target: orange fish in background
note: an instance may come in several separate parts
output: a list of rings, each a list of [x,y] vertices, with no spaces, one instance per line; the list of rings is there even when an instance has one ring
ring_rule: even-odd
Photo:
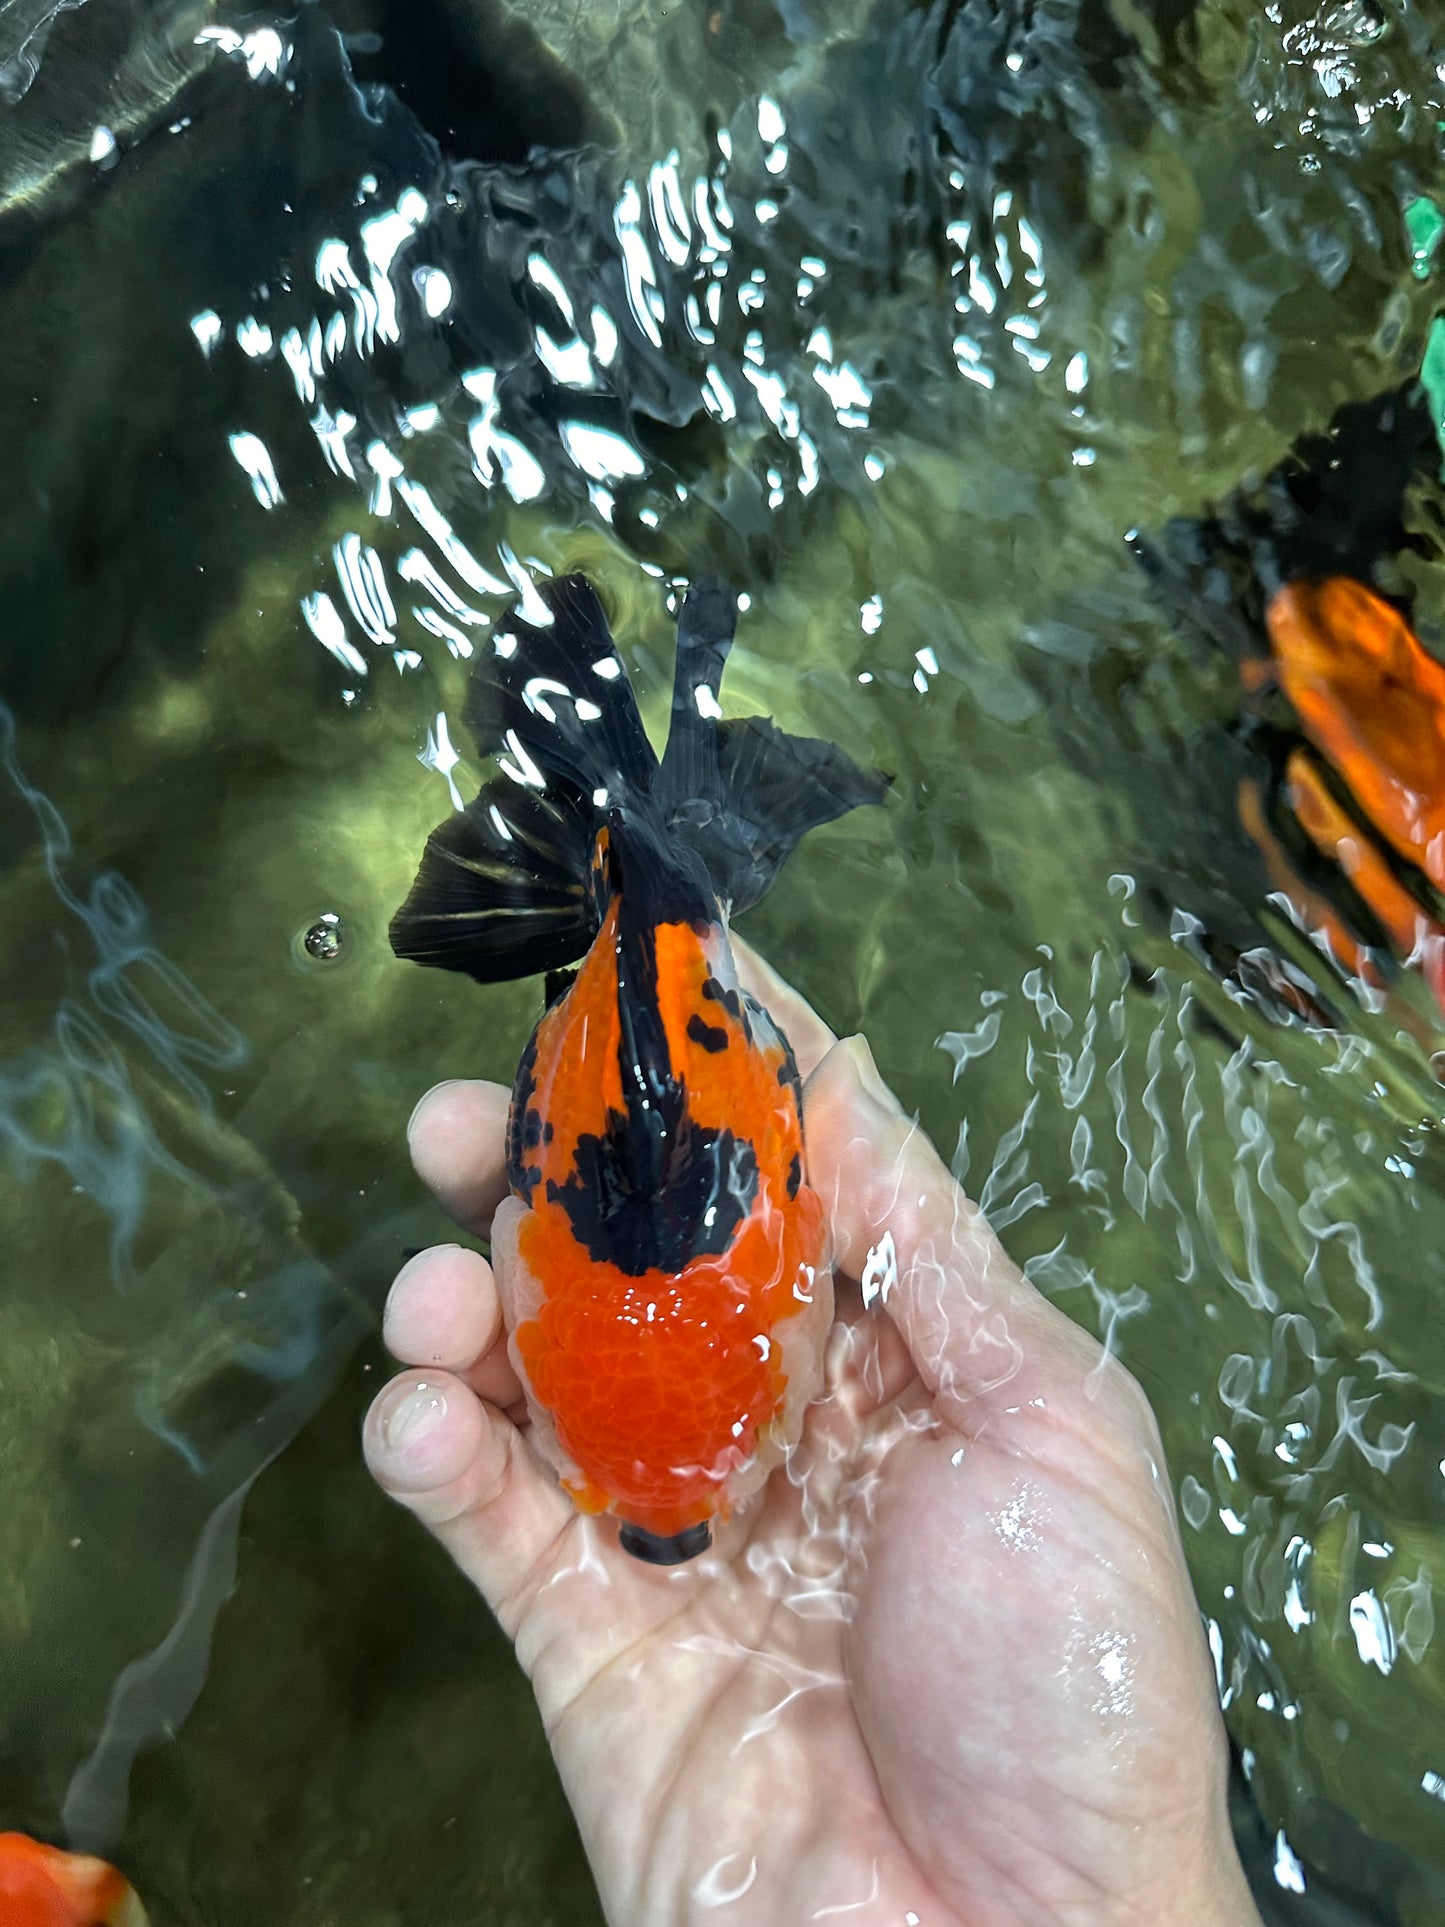
[[[68,1853],[15,1832],[0,1833],[0,1927],[147,1927],[147,1917],[137,1895],[121,1874],[99,1858]]]
[[[1274,680],[1290,703],[1314,752],[1300,745],[1290,752],[1284,772],[1282,798],[1313,848],[1343,873],[1401,962],[1420,971],[1440,1008],[1445,1012],[1445,930],[1428,906],[1432,886],[1445,889],[1445,668],[1427,653],[1399,611],[1357,580],[1332,577],[1287,583],[1274,594],[1265,613],[1272,657],[1246,661],[1241,671],[1246,688],[1255,692]],[[1377,989],[1385,983],[1367,944],[1336,909],[1302,881],[1266,824],[1257,789],[1248,783],[1241,790],[1241,818],[1263,853],[1273,881],[1289,896],[1306,926],[1322,937],[1341,966]]]
[[[1398,610],[1358,582],[1340,576],[1315,583],[1293,582],[1278,590],[1268,606],[1267,623],[1280,685],[1299,717],[1304,733],[1344,780],[1371,826],[1403,857],[1422,871],[1438,889],[1445,889],[1445,667],[1427,653]]]
[[[1240,783],[1236,801],[1242,825],[1261,853],[1272,885],[1289,899],[1306,931],[1323,943],[1339,967],[1376,989],[1384,989],[1384,981],[1368,948],[1360,943],[1331,904],[1302,881],[1269,823],[1260,785],[1249,778]],[[1302,998],[1290,1003],[1294,1013],[1309,1022],[1319,1022],[1323,1014]]]
[[[475,665],[465,718],[481,750],[499,760],[478,798],[432,833],[414,888],[390,928],[396,954],[491,982],[581,965],[536,1027],[514,1082],[507,1151],[510,1189],[526,1208],[518,1235],[522,1280],[504,1279],[513,1356],[526,1388],[536,1436],[580,1510],[616,1514],[623,1547],[648,1563],[675,1565],[710,1545],[710,1523],[752,1494],[798,1436],[805,1404],[816,1394],[832,1304],[821,1202],[807,1183],[798,1072],[787,1040],[736,979],[728,919],[758,900],[804,833],[887,793],[834,745],[788,736],[760,717],[723,721],[717,695],[736,624],[736,597],[721,585],[694,586],[681,611],[670,729],[664,757],[654,754],[594,589],[577,575],[542,587],[546,619],[500,628]]]

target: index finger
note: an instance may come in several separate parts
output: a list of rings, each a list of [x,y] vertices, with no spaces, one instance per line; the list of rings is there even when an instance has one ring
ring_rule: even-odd
[[[853,1037],[830,1052],[805,1089],[810,1181],[830,1212],[836,1268],[862,1283],[864,1305],[881,1304],[897,1327],[942,1416],[969,1434],[1029,1406],[1061,1412],[1126,1378],[1092,1338],[1037,1292],[1009,1257],[981,1211],[966,1197],[917,1123],[906,1116],[879,1076],[864,1040]]]
[[[452,1080],[435,1086],[416,1104],[406,1133],[415,1170],[458,1224],[479,1235],[488,1236],[493,1214],[507,1192],[505,1144],[510,1092],[499,1084],[478,1080]]]
[[[784,980],[757,952],[736,935],[729,935],[742,986],[763,1005],[785,1036],[793,1052],[800,1076],[806,1079],[838,1039],[797,990]]]

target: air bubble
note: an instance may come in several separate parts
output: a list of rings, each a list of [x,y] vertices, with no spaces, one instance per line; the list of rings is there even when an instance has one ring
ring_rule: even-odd
[[[298,948],[303,957],[314,963],[329,964],[337,962],[349,947],[349,934],[338,913],[329,911],[321,914],[306,927],[299,938]]]

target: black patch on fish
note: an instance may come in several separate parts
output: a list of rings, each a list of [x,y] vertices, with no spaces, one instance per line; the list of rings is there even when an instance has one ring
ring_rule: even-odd
[[[544,1009],[549,1011],[569,993],[577,977],[578,968],[574,967],[550,970],[546,973],[544,983]]]
[[[689,1017],[687,1028],[689,1038],[710,1053],[720,1053],[728,1048],[728,1035],[724,1028],[710,1026],[699,1014],[695,1013]]]
[[[1258,656],[1268,602],[1285,581],[1345,574],[1372,586],[1380,581],[1382,562],[1408,552],[1428,553],[1433,540],[1418,532],[1413,506],[1421,481],[1438,473],[1439,454],[1434,423],[1417,380],[1403,386],[1338,408],[1323,432],[1305,432],[1267,476],[1243,483],[1218,508],[1199,517],[1173,518],[1157,534],[1137,533],[1127,545],[1187,640],[1222,649],[1235,659]]]
[[[676,1276],[695,1258],[725,1253],[751,1206],[759,1184],[755,1147],[726,1128],[716,1131],[695,1124],[686,1113],[661,1150],[656,1181],[639,1186],[637,1151],[626,1112],[611,1111],[602,1137],[587,1133],[578,1139],[572,1174],[560,1185],[549,1179],[546,1197],[567,1211],[574,1236],[596,1262],[613,1265],[630,1277],[655,1269]]]
[[[528,1152],[535,1152],[543,1137],[543,1123],[535,1105],[536,1093],[535,1069],[537,1050],[537,1039],[535,1030],[522,1055],[514,1085],[507,1132],[507,1177],[512,1193],[530,1205],[533,1192],[541,1174],[535,1163],[528,1160]]]
[[[550,1145],[553,1140],[555,1133],[555,1127],[551,1120],[547,1120],[543,1129],[543,1140],[544,1144]]]
[[[802,1165],[800,1155],[795,1153],[792,1160],[787,1181],[787,1193],[790,1200],[797,1197],[802,1182]]]
[[[761,1011],[761,1007],[751,998],[735,989],[724,985],[716,978],[708,977],[702,987],[702,995],[706,999],[720,1003],[729,1016],[738,1023],[748,1044],[753,1043],[753,1028],[749,1013]]]
[[[735,1019],[741,1021],[742,1015],[742,1000],[740,994],[736,989],[725,986],[717,978],[709,976],[702,986],[702,995],[705,999],[721,1003],[725,1011]]]
[[[698,1556],[711,1546],[710,1526],[704,1520],[673,1535],[657,1535],[630,1523],[621,1525],[619,1542],[623,1550],[644,1563],[659,1566],[675,1566]]]
[[[779,1033],[784,1051],[784,1058],[778,1067],[776,1075],[780,1086],[791,1091],[800,1119],[802,1115],[802,1100],[801,1083],[795,1058],[785,1039]]]

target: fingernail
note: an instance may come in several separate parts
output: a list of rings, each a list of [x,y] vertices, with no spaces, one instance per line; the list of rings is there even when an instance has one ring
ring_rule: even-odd
[[[861,1033],[844,1040],[843,1048],[847,1051],[852,1061],[861,1086],[886,1112],[901,1116],[901,1107],[895,1095],[881,1077],[866,1038]]]
[[[463,1081],[458,1079],[450,1079],[442,1082],[428,1089],[417,1102],[408,1120],[406,1131],[406,1136],[409,1143],[418,1118],[421,1113],[438,1094]]]
[[[423,1439],[428,1431],[445,1417],[447,1410],[446,1396],[439,1388],[424,1381],[415,1384],[384,1414],[381,1427],[384,1443],[390,1452],[399,1453]]]
[[[441,1254],[461,1251],[463,1247],[453,1241],[425,1248],[413,1254],[396,1273],[390,1289],[393,1294],[419,1269],[429,1264]]]

